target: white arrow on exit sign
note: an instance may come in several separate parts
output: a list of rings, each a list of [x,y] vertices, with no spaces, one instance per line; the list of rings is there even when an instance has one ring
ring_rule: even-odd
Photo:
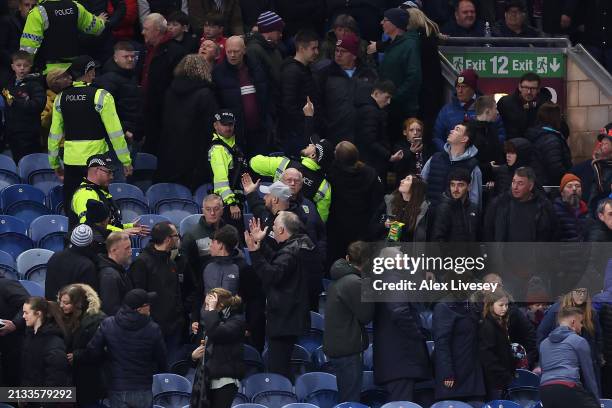
[[[553,58],[553,60],[550,64],[550,67],[553,72],[557,72],[561,66],[561,64],[557,62],[557,58]]]

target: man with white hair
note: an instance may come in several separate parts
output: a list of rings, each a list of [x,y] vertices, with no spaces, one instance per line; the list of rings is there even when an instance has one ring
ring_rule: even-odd
[[[144,20],[142,32],[146,48],[141,80],[141,85],[144,92],[144,132],[145,142],[143,148],[146,151],[157,155],[158,143],[162,126],[161,120],[164,109],[164,96],[173,78],[173,71],[185,54],[184,49],[176,42],[172,40],[172,36],[168,31],[166,19],[159,13],[151,13]]]

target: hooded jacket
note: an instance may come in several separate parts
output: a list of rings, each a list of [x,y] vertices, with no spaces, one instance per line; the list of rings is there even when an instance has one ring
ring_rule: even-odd
[[[323,345],[325,354],[331,358],[348,356],[360,353],[368,347],[369,339],[365,327],[372,320],[374,313],[374,303],[361,302],[361,272],[344,259],[339,259],[332,266],[330,271],[331,283],[326,291],[325,322],[324,320]]]
[[[469,192],[469,200],[479,208],[482,206],[482,174],[476,158],[478,151],[475,145],[468,146],[464,153],[456,157],[451,157],[451,147],[449,143],[444,144],[444,152],[437,152],[431,157],[422,169],[421,176],[428,184],[427,193],[427,198],[434,208],[439,203],[443,193],[448,187],[448,175],[452,167],[459,166],[468,170],[471,174],[471,180]]]
[[[474,133],[471,137],[472,143],[478,150],[477,158],[479,163],[479,166],[483,174],[483,184],[493,180],[493,178],[491,162],[495,162],[499,165],[505,163],[505,158],[503,144],[498,135],[497,125],[493,122],[481,121],[474,119],[469,124]]]
[[[431,240],[435,242],[474,242],[478,240],[480,236],[481,214],[477,206],[472,203],[468,200],[455,199],[451,197],[448,191],[443,194],[442,199],[435,212],[435,219],[432,226]]]
[[[355,102],[356,108],[354,117],[352,120],[355,126],[355,144],[359,151],[360,159],[374,168],[381,179],[385,177],[388,168],[390,164],[389,159],[392,153],[390,150],[389,142],[386,131],[387,123],[387,114],[384,109],[380,108],[377,103],[371,96],[369,92],[363,92]],[[342,136],[342,140],[350,140]]]
[[[83,358],[86,353],[88,343],[93,338],[101,323],[107,317],[101,310],[101,301],[94,289],[88,285],[82,284],[77,284],[86,292],[87,308],[81,316],[78,328],[67,335],[66,340],[66,353],[73,353],[73,361],[72,365],[73,383],[77,389],[77,401],[81,404],[91,403],[104,398],[105,394],[102,378],[102,367]]]
[[[25,336],[22,349],[21,370],[21,381],[20,385],[26,387],[62,387],[70,384],[70,370],[68,361],[66,357],[66,350],[64,342],[64,334],[55,322],[45,322],[36,332],[30,327],[26,328]]]
[[[559,326],[551,332],[549,336],[540,344],[540,364],[542,371],[541,384],[544,385],[548,382],[553,381],[567,381],[582,385],[581,376],[584,381],[584,388],[591,392],[597,397],[600,395],[590,353],[589,345],[587,341],[572,330],[566,326]]]
[[[237,294],[240,280],[240,271],[247,267],[243,256],[239,252],[235,248],[229,256],[222,256],[212,257],[202,272],[202,277],[204,284],[203,294],[207,294],[211,290],[215,288],[224,288],[234,295]]]
[[[261,280],[266,297],[266,314],[267,322],[266,329],[269,337],[290,336],[298,336],[304,334],[310,326],[308,290],[308,277],[315,247],[311,240],[305,234],[296,234],[280,244],[280,248],[275,252],[266,251],[265,246],[261,249],[251,253],[253,268]]]
[[[100,279],[99,294],[102,305],[102,310],[109,316],[115,315],[119,309],[126,293],[133,289],[133,283],[125,267],[116,263],[106,255],[99,255],[98,259],[99,275]]]
[[[532,167],[533,158],[533,146],[528,139],[522,137],[518,137],[510,140],[515,149],[517,157],[515,162],[511,167],[506,164],[493,167],[492,170],[495,184],[494,188],[494,192],[496,196],[509,191],[514,172],[517,169],[521,167],[528,166]],[[537,168],[533,169],[537,172]],[[503,163],[506,163],[505,158]]]
[[[539,184],[546,186],[552,185],[554,186],[559,185],[562,177],[572,166],[571,153],[565,137],[561,132],[546,126],[541,126],[530,128],[527,132],[526,138],[531,141],[538,155],[537,159],[540,163],[542,170],[542,174],[538,180]]]
[[[113,391],[138,391],[151,390],[153,375],[160,372],[167,372],[166,348],[160,327],[149,316],[143,315],[123,305],[115,316],[106,318],[101,324],[93,339],[89,343],[87,347],[87,357],[95,361],[100,361],[104,358],[105,350],[110,362],[110,382],[109,389]]]
[[[542,104],[551,100],[551,95],[549,91],[543,88],[539,93],[536,99],[530,103],[523,102],[518,89],[512,94],[504,96],[500,99],[497,105],[500,115],[503,120],[506,131],[507,140],[518,138],[523,138],[528,128],[536,124],[537,111]]]

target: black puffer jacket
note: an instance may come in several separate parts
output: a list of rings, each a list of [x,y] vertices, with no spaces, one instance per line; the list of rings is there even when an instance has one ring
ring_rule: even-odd
[[[441,201],[436,209],[435,215],[435,219],[432,226],[431,240],[435,242],[473,242],[478,240],[480,235],[481,215],[477,206],[471,203],[469,199],[461,200],[454,199],[447,194],[449,193],[444,193]]]
[[[343,140],[354,141],[356,129],[360,129],[358,120],[361,112],[356,109],[359,100],[367,100],[370,96],[372,87],[378,76],[374,70],[364,64],[358,63],[351,78],[336,62],[332,62],[317,74],[317,83],[320,89],[319,93],[322,97],[320,110],[324,115],[327,137],[335,144]]]
[[[588,213],[587,204],[580,200],[579,209],[574,209],[569,206],[559,197],[552,202],[559,221],[559,240],[563,242],[576,242],[581,241],[585,233],[586,221]]]
[[[221,378],[225,377],[241,379],[245,376],[245,366],[243,358],[243,347],[245,327],[244,317],[240,314],[233,311],[226,318],[222,312],[214,311],[204,311],[201,315],[201,325],[204,329],[213,350],[212,355],[207,355],[206,365],[209,371],[209,378]]]
[[[352,121],[355,131],[355,138],[354,142],[359,151],[361,160],[374,168],[381,179],[385,178],[389,163],[389,159],[392,154],[386,132],[387,118],[387,113],[377,105],[376,101],[375,101],[369,93],[361,95],[356,101],[356,110]]]
[[[182,184],[194,189],[209,179],[209,164],[201,158],[207,157],[213,128],[213,116],[217,109],[217,102],[210,82],[182,77],[176,77],[165,95],[163,129],[158,150],[158,164],[155,176],[156,182],[168,182]]]
[[[37,135],[40,130],[40,115],[44,108],[46,103],[46,96],[44,88],[42,84],[42,80],[39,74],[31,74],[23,78],[25,79],[15,86],[15,77],[12,76],[10,82],[6,88],[14,98],[12,106],[7,106],[5,111],[6,129],[7,135],[12,134],[17,134],[23,132],[33,133]],[[19,138],[14,138],[13,143],[19,142]]]
[[[99,275],[100,279],[99,294],[102,304],[101,309],[109,316],[115,315],[122,303],[126,293],[133,289],[133,283],[126,269],[111,259],[106,255],[100,255],[98,259]]]
[[[117,113],[119,117],[124,131],[130,131],[135,135],[139,136],[141,132],[141,127],[140,118],[142,114],[143,106],[143,98],[141,86],[139,86],[137,73],[133,70],[128,70],[120,68],[111,57],[105,64],[103,68],[103,74],[95,78],[94,83],[112,94],[115,101]]]
[[[483,184],[493,180],[493,174],[491,162],[496,162],[497,166],[505,163],[504,151],[502,143],[499,138],[497,124],[494,122],[480,121],[475,119],[469,122],[469,126],[471,131],[472,143],[477,147],[478,151],[477,157],[480,169],[482,170]]]
[[[45,297],[48,299],[56,299],[58,293],[64,286],[75,283],[85,283],[97,290],[99,284],[98,277],[98,272],[96,264],[96,255],[91,248],[72,247],[59,252],[55,252],[49,260],[47,264],[47,273],[45,279]]]
[[[88,345],[85,358],[95,361],[103,361],[105,350],[110,357],[110,379],[109,390],[120,391],[151,390],[153,375],[160,372],[167,372],[166,348],[160,327],[149,316],[143,315],[123,305],[115,316],[106,318]]]
[[[299,135],[304,135],[304,115],[302,110],[308,95],[315,107],[320,105],[320,96],[310,67],[306,66],[292,57],[285,60],[281,66],[280,76],[281,80],[281,96],[280,129],[285,130],[291,130]],[[322,114],[319,109],[315,113],[315,120],[319,121]]]
[[[265,252],[265,246],[259,251],[251,252],[253,267],[262,282],[263,289],[266,295],[266,312],[267,322],[266,329],[269,337],[288,336],[298,336],[303,334],[310,326],[308,291],[308,277],[315,247],[311,240],[306,235],[298,234],[280,244],[279,250],[275,252]]]
[[[31,328],[26,329],[22,352],[21,371],[21,386],[28,387],[60,387],[70,385],[70,371],[69,364],[67,359],[63,333],[55,323],[49,322],[42,325],[36,332]]]
[[[508,338],[507,330],[500,325],[492,316],[487,316],[481,323],[479,329],[479,340],[480,358],[484,372],[485,382],[489,391],[494,390],[504,390],[513,380],[515,368],[515,364],[510,342]]]
[[[141,288],[149,292],[157,292],[157,297],[151,305],[151,317],[161,328],[165,335],[181,332],[185,325],[185,321],[180,282],[184,277],[178,276],[184,273],[175,261],[170,258],[170,252],[157,251],[151,242],[132,264],[130,269],[130,273],[135,288]]]
[[[612,242],[612,229],[608,228],[607,225],[598,219],[590,221],[584,240],[586,242]]]
[[[537,126],[539,127],[530,128],[527,132],[527,139],[531,141],[538,154],[538,159],[541,163],[543,170],[543,178],[538,180],[540,184],[545,186],[549,185],[558,186],[563,175],[572,167],[571,153],[563,134],[549,127]]]

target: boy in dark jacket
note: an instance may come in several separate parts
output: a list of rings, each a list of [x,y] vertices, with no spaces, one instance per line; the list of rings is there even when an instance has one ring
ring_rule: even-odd
[[[6,88],[1,91],[7,104],[6,115],[6,136],[10,146],[13,158],[17,164],[23,156],[41,151],[40,138],[40,116],[46,104],[46,95],[38,74],[30,74],[32,67],[32,56],[24,51],[18,51],[13,54],[11,68],[14,74]]]
[[[168,30],[172,35],[174,40],[184,48],[186,54],[196,53],[200,45],[197,36],[192,31],[189,24],[189,17],[184,13],[180,11],[176,11],[169,15],[167,19],[168,26]]]
[[[335,369],[338,386],[338,401],[359,401],[362,382],[362,352],[367,348],[369,339],[364,327],[372,320],[374,312],[374,303],[361,302],[361,270],[368,264],[367,244],[360,240],[349,245],[346,258],[337,260],[332,266],[330,273],[332,281],[327,290],[326,304],[325,327],[323,338],[323,345],[325,353],[330,359]]]
[[[477,157],[483,178],[483,184],[493,180],[492,161],[499,165],[504,163],[503,147],[502,144],[504,140],[499,134],[496,122],[499,115],[494,97],[490,95],[478,97],[476,100],[475,107],[476,117],[469,121],[470,133],[473,137],[473,143],[478,150]]]

